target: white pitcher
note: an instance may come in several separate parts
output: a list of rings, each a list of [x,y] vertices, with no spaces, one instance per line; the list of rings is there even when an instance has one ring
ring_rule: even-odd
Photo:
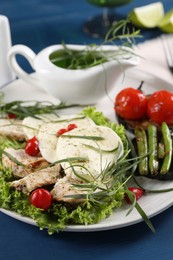
[[[2,15],[0,15],[0,87],[1,87],[6,84],[15,79],[15,75],[10,68],[7,61],[7,54],[11,46],[11,36],[9,22],[7,17]]]

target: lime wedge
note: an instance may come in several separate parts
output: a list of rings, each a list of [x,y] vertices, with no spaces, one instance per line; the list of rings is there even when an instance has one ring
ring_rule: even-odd
[[[173,9],[170,10],[170,11],[165,14],[165,15],[160,21],[158,25],[159,28],[163,31],[169,33],[173,33]]]
[[[132,12],[129,14],[129,18],[132,23],[133,24],[138,27],[141,28],[153,28],[157,26],[160,21],[164,16],[164,8],[162,3],[160,2],[156,2],[154,3],[140,7],[134,8]]]

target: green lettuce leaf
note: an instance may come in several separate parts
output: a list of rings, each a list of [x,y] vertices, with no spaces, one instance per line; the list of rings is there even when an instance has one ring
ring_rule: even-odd
[[[38,225],[42,229],[47,228],[49,234],[62,230],[68,225],[78,224],[79,225],[87,225],[97,223],[111,215],[113,210],[117,208],[121,207],[124,197],[125,190],[123,184],[117,181],[114,187],[112,187],[112,191],[117,191],[112,193],[113,195],[107,197],[100,201],[93,200],[84,202],[84,203],[73,208],[66,205],[55,203],[54,202],[47,212],[37,208],[30,204],[28,196],[12,188],[10,182],[12,178],[10,170],[3,171],[1,164],[0,166],[0,207],[17,212],[19,214],[32,218]],[[112,122],[107,118],[102,113],[97,111],[95,107],[86,107],[82,112],[82,114],[92,119],[97,125],[101,125],[106,126],[111,128],[119,135],[123,142],[125,149],[128,149],[124,126]],[[24,148],[24,144],[5,138],[0,137],[0,141],[1,149],[4,149],[6,147],[12,147],[16,149]]]
[[[41,229],[47,228],[49,235],[62,230],[68,225],[78,224],[81,225],[85,225],[97,223],[104,219],[112,214],[113,209],[121,207],[124,196],[124,190],[121,186],[121,183],[117,183],[116,188],[117,192],[113,195],[115,196],[110,197],[101,203],[87,202],[76,207],[77,208],[72,208],[61,204],[53,203],[48,211],[44,211],[31,205],[29,201],[29,197],[22,193],[16,190],[11,187],[10,182],[7,182],[6,173],[4,174],[1,168],[0,175],[0,207],[5,209],[14,211],[20,215],[29,217],[33,219]]]
[[[9,148],[20,149],[24,148],[25,144],[25,142],[20,142],[16,140],[13,140],[7,137],[3,136],[0,135],[0,160],[2,156],[2,151],[6,148],[11,147]]]

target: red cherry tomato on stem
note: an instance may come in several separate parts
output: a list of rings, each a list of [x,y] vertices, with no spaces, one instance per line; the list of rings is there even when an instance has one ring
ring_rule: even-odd
[[[147,98],[140,90],[132,88],[128,87],[130,88],[126,88],[119,92],[120,93],[116,96],[115,101],[114,108],[117,114],[123,118],[129,120],[136,120],[141,118],[145,116],[146,115],[147,105]]]
[[[45,210],[49,209],[52,203],[52,197],[49,191],[43,188],[39,188],[35,190],[31,193],[30,198],[30,203],[36,207],[41,209]]]
[[[154,93],[149,97],[147,107],[147,113],[150,119],[157,124],[161,126],[162,122],[166,122],[168,125],[172,125],[173,123],[173,93],[169,92],[165,90],[159,90]]]
[[[144,194],[144,190],[138,187],[129,187],[128,190],[133,192],[136,198],[136,201],[140,199],[143,195]],[[131,204],[132,203],[130,199],[126,193],[125,195],[125,199],[128,204]]]
[[[33,156],[37,156],[40,151],[39,148],[39,146],[37,138],[34,136],[34,137],[28,140],[25,146],[25,151],[28,155]]]

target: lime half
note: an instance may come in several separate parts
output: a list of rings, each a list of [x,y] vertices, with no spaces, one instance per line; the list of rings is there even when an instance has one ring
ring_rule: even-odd
[[[158,25],[159,28],[163,31],[169,33],[173,33],[173,9],[172,9],[167,13],[165,15],[160,21]]]
[[[164,16],[164,8],[162,3],[161,2],[158,2],[154,3],[140,7],[134,8],[132,12],[129,14],[129,18],[132,23],[133,24],[138,27],[141,28],[153,28],[157,26],[160,21]]]

